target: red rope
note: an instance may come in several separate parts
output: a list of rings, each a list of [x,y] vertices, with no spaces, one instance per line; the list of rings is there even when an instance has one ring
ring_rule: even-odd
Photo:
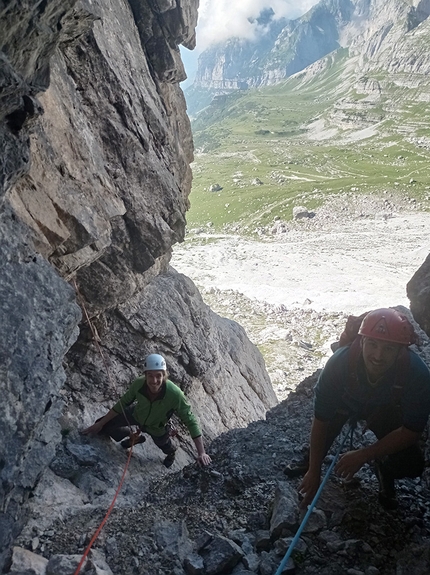
[[[94,543],[110,515],[111,511],[112,511],[119,493],[123,484],[128,467],[131,459],[133,448],[133,438],[132,427],[128,421],[123,407],[121,402],[121,408],[130,428],[131,446],[126,464],[119,484],[113,499],[102,521],[94,534],[83,555],[74,575],[78,575]],[[103,360],[108,377],[114,388],[116,391],[116,387],[111,375],[108,364],[98,341],[98,336],[90,319],[85,304],[81,295],[75,279],[74,280],[74,284],[76,292],[80,300],[87,321],[91,331],[97,348]]]
[[[92,333],[94,341],[98,351],[101,355],[108,378],[114,390],[118,395],[118,391],[114,381],[111,375],[110,369],[102,349],[98,341],[99,337],[91,321],[87,310],[85,305],[83,296],[81,294],[77,284],[76,279],[73,279],[75,290],[82,307],[88,324]],[[130,430],[130,435],[133,433],[132,426],[128,420],[124,407],[120,400],[120,405],[124,416],[128,426]]]
[[[113,499],[102,521],[93,536],[85,551],[77,568],[73,575],[78,575],[90,551],[92,546],[100,533],[110,514],[113,509],[115,502],[120,491],[125,478],[126,471],[127,471],[132,454],[132,448],[131,446],[125,468],[119,484]]]

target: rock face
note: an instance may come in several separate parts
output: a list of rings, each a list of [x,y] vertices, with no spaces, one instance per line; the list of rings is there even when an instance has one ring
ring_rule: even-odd
[[[192,140],[183,97],[177,82],[183,76],[173,77],[173,83],[162,82],[167,71],[146,55],[128,2],[114,3],[102,6],[93,3],[92,12],[100,15],[86,35],[78,40],[61,42],[52,62],[50,90],[40,98],[46,113],[32,136],[33,164],[29,174],[13,190],[10,201],[14,209],[34,230],[38,248],[66,278],[76,275],[87,301],[98,310],[110,307],[120,300],[124,300],[167,265],[169,250],[174,243],[183,239],[191,176],[189,164],[192,159]],[[126,43],[122,34],[123,29],[129,31]]]
[[[168,268],[172,246],[183,239],[191,180],[192,138],[183,95],[178,84],[184,77],[178,45],[194,46],[198,1],[152,3],[146,0],[33,2],[9,2],[0,14],[0,245],[2,276],[0,282],[1,320],[0,371],[4,396],[0,409],[1,446],[0,451],[0,571],[10,560],[11,545],[27,519],[29,494],[36,505],[39,496],[47,508],[65,509],[71,500],[82,504],[100,495],[96,476],[91,482],[75,474],[74,457],[94,465],[94,454],[80,448],[79,436],[64,450],[60,440],[112,404],[133,376],[139,373],[145,353],[156,350],[165,353],[172,376],[187,391],[207,437],[264,416],[266,409],[277,403],[260,354],[237,324],[217,317],[203,303],[192,282]],[[192,458],[188,446],[178,458],[184,464]],[[120,456],[111,466],[112,475],[124,465]],[[79,331],[81,317],[76,291],[85,316]],[[145,476],[139,467],[140,485]],[[115,386],[106,384],[115,376]]]
[[[26,229],[9,209],[4,209],[0,219],[0,253],[2,272],[0,287],[0,319],[2,327],[2,335],[0,339],[0,374],[4,399],[1,406],[0,429],[1,436],[0,459],[1,473],[0,498],[4,512],[0,513],[0,550],[4,550],[13,540],[23,526],[22,505],[34,487],[41,472],[52,460],[61,429],[58,420],[64,405],[60,394],[65,378],[62,362],[65,354],[77,336],[77,325],[80,318],[80,311],[74,300],[73,290],[55,272],[49,264],[28,245]]]
[[[407,294],[410,301],[410,305],[411,311],[415,319],[426,333],[430,336],[430,254],[421,266],[407,284]]]
[[[82,351],[84,334],[68,355],[69,393],[67,397],[71,407],[81,404],[87,423],[96,417],[95,409],[100,409],[97,399],[109,407],[117,395],[126,389],[130,380],[140,374],[145,356],[156,349],[165,356],[171,378],[186,392],[200,417],[206,436],[212,438],[234,426],[244,427],[249,421],[264,418],[266,407],[277,402],[264,366],[263,359],[246,337],[244,330],[235,322],[219,317],[206,306],[192,281],[170,268],[166,273],[158,275],[146,288],[115,309],[108,312],[95,325],[104,347],[109,350],[109,381],[97,346],[92,342]],[[70,425],[70,414],[66,418]],[[245,396],[248,401],[239,400]]]
[[[65,353],[76,338],[80,313],[71,289],[33,248],[28,230],[9,206],[5,194],[29,166],[28,132],[42,108],[35,98],[35,93],[47,88],[49,79],[49,58],[55,49],[63,22],[71,13],[74,2],[52,2],[44,8],[36,2],[22,4],[12,2],[2,12],[0,22],[0,35],[2,46],[0,73],[2,89],[0,103],[0,145],[1,151],[0,190],[1,222],[0,226],[1,264],[2,270],[0,308],[2,331],[0,342],[0,370],[4,401],[1,408],[1,429],[0,466],[1,470],[0,497],[2,511],[0,515],[0,566],[4,564],[7,549],[20,530],[25,518],[25,510],[22,506],[33,488],[41,472],[56,452],[52,438],[61,431],[57,421],[61,411],[60,391],[65,379],[62,363]]]

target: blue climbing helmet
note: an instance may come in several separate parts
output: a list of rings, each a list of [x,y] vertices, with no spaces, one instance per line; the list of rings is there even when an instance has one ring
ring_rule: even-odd
[[[167,368],[165,359],[161,355],[157,354],[151,354],[146,357],[143,370],[144,372],[149,371],[166,371]]]

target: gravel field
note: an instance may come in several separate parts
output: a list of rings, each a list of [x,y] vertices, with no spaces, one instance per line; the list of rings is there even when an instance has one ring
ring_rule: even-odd
[[[301,380],[323,365],[330,351],[330,346],[342,329],[347,313],[359,314],[371,308],[401,305],[408,307],[406,284],[430,252],[430,214],[404,199],[366,197],[348,194],[341,199],[330,199],[313,217],[291,222],[274,221],[273,228],[262,232],[260,239],[250,239],[239,234],[210,234],[207,229],[191,231],[184,243],[175,247],[172,264],[175,269],[193,279],[209,306],[219,314],[237,321],[245,328],[250,338],[261,349],[278,398],[283,399]]]

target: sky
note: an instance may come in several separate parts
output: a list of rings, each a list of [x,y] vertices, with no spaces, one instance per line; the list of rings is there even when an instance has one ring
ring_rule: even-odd
[[[319,0],[200,0],[198,25],[196,30],[197,38],[197,44],[195,50],[191,51],[181,47],[181,52],[188,78],[182,85],[183,88],[192,83],[197,67],[198,55],[212,44],[226,40],[231,37],[237,37],[251,39],[256,35],[256,24],[249,21],[258,17],[262,10],[272,7],[276,18],[286,17],[292,19],[299,17],[316,4]]]

